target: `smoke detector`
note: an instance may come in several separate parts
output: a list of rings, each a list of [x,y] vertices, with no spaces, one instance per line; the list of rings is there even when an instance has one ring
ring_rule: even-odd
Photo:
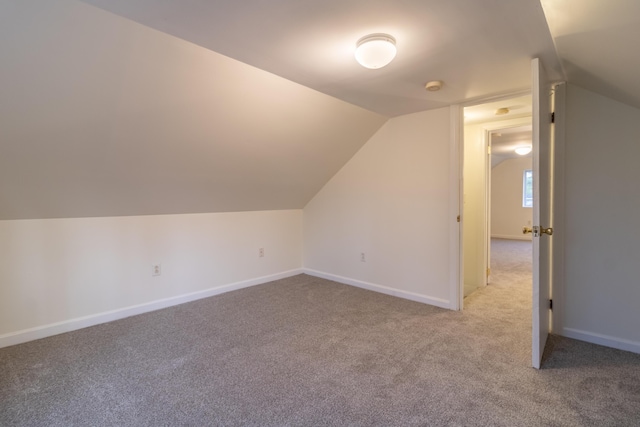
[[[438,80],[434,81],[431,81],[427,83],[426,82],[425,89],[429,91],[434,91],[434,92],[439,90],[442,88],[443,82]]]

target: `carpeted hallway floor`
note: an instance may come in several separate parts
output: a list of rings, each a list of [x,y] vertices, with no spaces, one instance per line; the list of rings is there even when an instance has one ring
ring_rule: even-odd
[[[530,367],[530,284],[521,283],[516,269],[494,266],[493,284],[466,299],[464,312],[453,312],[303,275],[0,350],[0,426],[64,426],[139,425],[143,426],[270,425],[401,426],[405,425],[506,426],[640,426],[640,355],[556,337],[552,338],[549,355],[541,372]],[[501,259],[505,267],[519,265],[518,249],[506,249],[509,256]]]

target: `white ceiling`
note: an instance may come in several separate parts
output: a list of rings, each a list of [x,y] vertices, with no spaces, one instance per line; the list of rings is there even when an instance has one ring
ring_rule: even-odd
[[[527,126],[516,127],[498,130],[491,133],[491,161],[493,167],[505,160],[523,157],[531,157],[531,153],[524,155],[518,155],[514,150],[519,147],[528,146],[532,146],[532,127],[529,125]]]
[[[163,33],[86,4],[70,0],[24,1],[0,1],[0,199],[0,220],[13,219],[301,209],[387,120],[382,116]]]
[[[464,108],[464,121],[465,125],[490,122],[495,122],[501,120],[515,119],[521,117],[527,117],[532,115],[532,98],[530,94],[488,102],[470,106]],[[497,109],[506,108],[510,111],[504,115],[496,115]]]
[[[0,9],[0,219],[156,214],[302,208],[383,124],[388,117],[529,90],[531,59],[540,56],[553,80],[567,79],[578,85],[640,108],[640,80],[635,77],[640,61],[634,45],[640,38],[640,0],[543,0],[544,10],[539,0],[49,0],[43,1],[1,0]],[[374,32],[388,32],[397,38],[398,54],[395,61],[380,70],[363,69],[352,58],[357,39]],[[487,106],[489,116],[493,108],[511,107],[509,118],[531,114],[519,99]],[[423,84],[436,79],[445,81],[441,92],[426,92]]]
[[[636,107],[640,109],[640,80],[637,75],[640,68],[640,51],[637,45],[640,40],[640,0],[542,0],[546,17],[568,81],[582,87]]]
[[[83,0],[103,9],[199,45],[319,91],[389,117],[440,107],[471,99],[530,88],[530,59],[540,56],[554,80],[562,79],[561,69],[540,3],[536,0],[350,0],[215,0]],[[396,59],[387,67],[377,70],[364,69],[352,58],[356,41],[364,35],[381,32],[396,37],[398,52]],[[444,80],[444,88],[438,92],[427,92],[423,87],[429,80]]]
[[[82,0],[127,18],[194,43],[346,101],[387,116],[394,116],[527,88],[530,84],[529,59],[540,56],[553,80],[564,80],[640,108],[640,80],[636,76],[640,61],[635,44],[640,38],[640,0],[371,0],[350,1],[338,0],[215,0]],[[379,32],[390,33],[397,38],[398,56],[391,65],[379,70],[366,70],[356,64],[352,57],[356,41],[364,35]],[[445,87],[438,93],[426,92],[422,87],[429,80],[445,80]]]

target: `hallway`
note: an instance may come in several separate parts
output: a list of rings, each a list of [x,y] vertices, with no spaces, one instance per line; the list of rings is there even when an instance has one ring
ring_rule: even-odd
[[[476,291],[464,299],[464,315],[483,319],[490,324],[495,321],[496,325],[487,325],[488,329],[495,328],[496,338],[517,354],[518,363],[530,366],[531,358],[531,330],[532,284],[532,246],[530,241],[524,241],[500,239],[491,239],[491,283],[487,286]],[[509,327],[505,328],[506,323]]]

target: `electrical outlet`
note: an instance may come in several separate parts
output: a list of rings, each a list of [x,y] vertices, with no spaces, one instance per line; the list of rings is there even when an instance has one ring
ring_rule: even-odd
[[[366,259],[365,254],[363,251],[361,254],[360,261],[362,262],[366,262]]]
[[[259,257],[264,257],[264,248],[259,248]]]
[[[156,265],[152,265],[152,276],[160,276],[161,274],[161,264],[154,264]]]

